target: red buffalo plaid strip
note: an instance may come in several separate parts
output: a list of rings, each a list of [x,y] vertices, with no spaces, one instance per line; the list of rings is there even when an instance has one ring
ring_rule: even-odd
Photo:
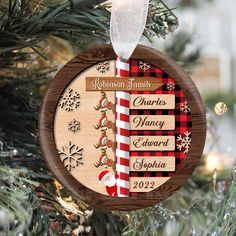
[[[175,130],[171,131],[130,131],[130,136],[154,136],[158,135],[165,136],[173,135],[177,138],[179,135],[183,135],[185,131],[192,132],[192,126],[191,113],[186,114],[180,110],[181,104],[186,101],[186,97],[180,87],[176,84],[174,80],[169,77],[168,74],[153,66],[145,72],[138,67],[139,60],[131,59],[131,71],[130,76],[135,77],[154,77],[164,84],[163,86],[157,90],[153,92],[146,91],[144,92],[132,92],[131,94],[175,94],[175,102],[176,106],[174,110],[130,110],[130,115],[175,115],[176,122],[176,126]],[[144,152],[135,152],[131,151],[129,156],[174,156],[175,158],[176,170],[178,170],[186,157],[184,150],[181,151],[177,149],[177,144],[175,151],[169,152],[152,151]],[[169,177],[173,176],[175,172],[130,172],[130,177]],[[169,90],[167,85],[174,82],[175,86],[174,90]],[[137,196],[141,193],[130,193],[130,196]]]

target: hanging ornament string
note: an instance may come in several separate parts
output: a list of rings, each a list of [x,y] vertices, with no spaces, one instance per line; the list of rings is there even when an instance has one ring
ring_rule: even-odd
[[[113,47],[115,52],[120,59],[124,60],[128,60],[131,56],[136,47],[137,46],[144,31],[147,19],[148,12],[149,0],[113,0],[112,3],[111,17],[110,30],[110,36]]]
[[[139,42],[145,28],[148,10],[149,0],[138,0],[140,1],[132,0],[125,1],[117,0],[113,0],[112,3],[110,34],[111,40],[114,50],[118,57],[116,63],[116,77],[130,77],[130,66],[129,59]],[[116,172],[118,177],[117,182],[117,189],[118,197],[129,197],[129,172],[130,156],[129,152],[130,142],[130,131],[129,114],[130,94],[126,92],[116,92],[116,163]]]

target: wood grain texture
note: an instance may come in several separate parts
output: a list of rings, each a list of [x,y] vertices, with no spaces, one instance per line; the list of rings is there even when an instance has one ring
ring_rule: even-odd
[[[130,136],[130,150],[133,151],[174,151],[175,149],[175,136]]]
[[[54,114],[54,138],[57,149],[66,153],[75,151],[76,148],[68,149],[69,142],[79,148],[83,148],[83,165],[76,166],[77,161],[72,161],[73,168],[71,168],[70,172],[73,177],[82,184],[87,187],[94,190],[96,192],[107,195],[106,189],[104,184],[99,182],[98,176],[102,170],[106,170],[104,166],[99,166],[98,162],[103,154],[100,148],[95,148],[95,145],[100,144],[99,141],[102,135],[101,130],[95,128],[94,126],[99,125],[102,114],[101,110],[96,110],[94,107],[98,105],[102,96],[101,92],[89,92],[85,91],[85,77],[92,74],[96,75],[98,72],[95,65],[81,73],[73,80],[65,90],[68,91],[68,88],[73,91],[78,93],[80,98],[80,105],[72,111],[69,112],[65,110],[66,106],[62,108],[58,106]],[[80,130],[75,133],[68,131],[68,123],[75,119],[80,123]],[[115,75],[115,61],[109,61],[110,66],[110,70],[101,75]],[[115,96],[114,92],[106,92],[106,96],[109,102],[115,105]],[[112,160],[115,160],[115,154],[111,148],[107,148],[106,153],[107,157]],[[106,134],[109,140],[115,141],[115,135],[111,129],[107,129]],[[114,123],[115,121],[115,115],[110,109],[106,113],[109,120]],[[66,155],[60,155],[62,160],[64,159],[64,165],[69,165],[69,159],[65,160]],[[79,156],[75,154],[73,156],[75,159]]]
[[[133,130],[174,130],[175,128],[175,116],[173,115],[130,115],[130,129]]]
[[[118,77],[120,78],[114,77],[101,77],[98,76],[94,77],[86,77],[86,91],[154,91],[161,87],[163,84],[155,78],[151,77]]]
[[[178,84],[185,94],[191,110],[192,120],[192,141],[190,149],[186,159],[182,167],[165,183],[156,189],[137,198],[133,197],[125,198],[114,198],[97,193],[86,187],[77,181],[65,168],[58,155],[55,144],[53,128],[54,118],[54,114],[60,97],[65,88],[75,77],[87,68],[101,61],[116,59],[116,56],[111,45],[102,45],[90,49],[77,56],[67,64],[60,70],[52,81],[44,97],[40,113],[39,122],[39,135],[41,148],[46,161],[51,171],[55,176],[66,188],[89,204],[91,208],[105,208],[113,210],[129,210],[138,209],[153,205],[168,197],[184,184],[187,179],[191,176],[201,156],[204,147],[206,134],[206,126],[205,109],[198,91],[190,77],[171,59],[162,53],[144,46],[138,46],[132,56],[132,58],[148,62],[164,71]]]
[[[160,178],[152,177],[130,177],[130,192],[133,192],[146,193],[153,189],[157,188],[163,184],[171,178],[169,177],[158,177]]]
[[[140,94],[136,95],[133,94],[129,97],[131,97],[130,104],[130,109],[175,109],[175,95],[171,94],[157,95],[159,94]]]
[[[167,171],[175,171],[175,157],[173,156],[167,156],[163,157],[159,156],[152,156],[144,157],[140,156],[136,157],[135,156],[131,156],[130,159],[130,171],[138,171],[136,172],[143,171],[162,171],[160,172]]]

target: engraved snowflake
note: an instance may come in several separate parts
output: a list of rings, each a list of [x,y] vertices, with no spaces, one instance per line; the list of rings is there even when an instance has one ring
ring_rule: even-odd
[[[74,90],[69,88],[69,89],[66,90],[61,97],[60,101],[59,102],[59,107],[60,107],[66,111],[70,112],[71,111],[72,111],[80,106],[80,96],[78,92],[74,91]]]
[[[96,66],[97,71],[101,72],[99,73],[104,73],[108,71],[109,71],[110,67],[110,65],[109,61],[106,61],[98,63],[97,68]]]
[[[188,104],[186,100],[184,103],[183,101],[180,105],[180,111],[186,114],[189,114],[190,113],[190,109]]]
[[[187,154],[189,150],[191,142],[191,132],[186,131],[183,136],[181,134],[178,136],[176,141],[180,143],[178,144],[177,145],[177,149],[180,151],[184,150],[184,153]]]
[[[64,165],[68,171],[71,171],[73,168],[78,167],[78,166],[83,164],[83,148],[80,148],[74,144],[70,141],[68,145],[69,146],[63,146],[61,150],[58,150],[58,153],[62,160]]]
[[[167,85],[167,89],[171,91],[174,90],[175,90],[175,83],[169,82]]]
[[[80,122],[78,120],[74,119],[68,123],[68,130],[74,133],[75,133],[80,130]]]
[[[151,68],[151,65],[148,63],[141,61],[138,62],[139,68],[139,69],[145,72]]]

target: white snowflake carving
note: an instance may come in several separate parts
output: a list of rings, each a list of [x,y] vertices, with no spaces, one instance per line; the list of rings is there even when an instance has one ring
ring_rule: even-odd
[[[171,91],[174,90],[175,90],[175,83],[169,82],[167,85],[167,89]]]
[[[60,107],[66,111],[70,112],[71,111],[72,111],[80,106],[80,96],[78,92],[74,91],[73,90],[73,89],[68,88],[63,94],[59,102],[59,107]]]
[[[139,67],[139,69],[145,72],[149,70],[150,68],[151,70],[151,65],[148,63],[143,61],[139,61],[138,63]]]
[[[178,144],[177,145],[177,149],[180,151],[184,150],[185,155],[187,153],[188,153],[190,147],[191,141],[191,132],[186,131],[183,136],[182,134],[181,136],[181,134],[178,136],[176,141],[180,143]]]
[[[75,133],[80,130],[80,122],[78,120],[74,119],[68,123],[68,130],[74,133]]]
[[[109,61],[106,61],[98,63],[97,68],[96,66],[97,71],[99,71],[101,73],[107,73],[105,72],[109,71],[110,67],[110,65]]]
[[[186,114],[189,114],[190,112],[190,108],[187,102],[187,101],[180,103],[180,111]]]
[[[73,168],[78,167],[78,166],[83,164],[83,148],[80,148],[74,144],[70,141],[68,145],[69,146],[63,146],[61,150],[58,150],[58,153],[63,162],[64,165],[68,171],[71,171]]]

